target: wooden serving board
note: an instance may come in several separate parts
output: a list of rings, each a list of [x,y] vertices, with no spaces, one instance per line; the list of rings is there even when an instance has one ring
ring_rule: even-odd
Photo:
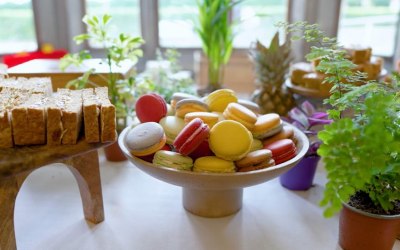
[[[66,145],[50,146],[46,145],[28,146],[18,146],[6,149],[0,149],[0,178],[3,178],[27,171],[33,170],[42,166],[62,161],[81,154],[106,146],[112,142],[104,144],[105,143],[88,143],[82,138],[76,145]]]

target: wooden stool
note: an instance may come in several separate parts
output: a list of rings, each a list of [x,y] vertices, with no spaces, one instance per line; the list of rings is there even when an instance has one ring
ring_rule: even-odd
[[[75,145],[49,146],[45,145],[41,146],[21,147],[6,149],[0,149],[0,250],[16,249],[16,243],[14,227],[14,208],[17,195],[24,181],[31,172],[40,167],[53,163],[63,163],[70,169],[78,183],[79,188],[83,205],[84,215],[87,220],[96,224],[104,220],[104,214],[99,165],[97,148],[105,146],[107,144],[88,144],[82,140]]]

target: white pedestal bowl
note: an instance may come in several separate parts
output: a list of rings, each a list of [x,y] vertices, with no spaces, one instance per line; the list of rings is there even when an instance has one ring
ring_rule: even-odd
[[[204,217],[221,217],[230,215],[236,213],[241,209],[242,205],[243,188],[259,184],[270,180],[286,172],[303,158],[309,147],[309,141],[305,134],[293,126],[297,143],[297,155],[288,161],[269,168],[249,172],[225,173],[201,173],[186,171],[181,171],[165,167],[156,166],[131,155],[125,144],[125,137],[127,133],[131,128],[127,128],[123,130],[119,137],[119,144],[123,152],[131,163],[143,171],[152,176],[158,179],[174,185],[181,186],[183,193],[183,205],[186,210],[196,215]]]

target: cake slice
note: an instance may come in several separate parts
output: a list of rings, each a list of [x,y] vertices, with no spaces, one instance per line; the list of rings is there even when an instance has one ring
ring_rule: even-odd
[[[47,100],[48,100],[44,94],[31,94],[27,101],[20,105],[12,108],[11,115],[12,124],[13,138],[15,145],[27,145],[46,144],[46,126],[45,107]]]
[[[117,139],[116,126],[116,119],[115,106],[111,104],[111,102],[107,99],[101,99],[101,103],[100,124],[100,128],[101,136],[100,134],[101,142],[105,142],[114,141]]]
[[[47,144],[50,145],[60,145],[62,142],[62,138],[64,131],[62,121],[62,110],[64,107],[64,102],[63,102],[61,97],[60,97],[59,93],[55,93],[52,97],[47,106]]]
[[[111,104],[111,103],[108,97],[108,88],[106,87],[98,87],[100,88],[95,88],[95,92],[97,97],[98,97],[99,104],[101,105],[100,120],[100,136],[101,142],[115,141],[117,139],[116,126],[116,113],[115,106]]]
[[[95,143],[100,142],[100,125],[99,121],[100,111],[100,106],[97,98],[94,92],[93,88],[83,89],[83,112],[84,122],[85,140],[89,143]]]
[[[58,89],[59,100],[63,103],[62,112],[62,125],[63,131],[61,141],[62,144],[68,144],[66,145],[76,144],[79,137],[82,120],[82,91],[80,90]]]
[[[8,110],[1,110],[1,107],[0,109],[0,148],[8,148],[13,147],[12,130],[11,126],[11,122],[8,114],[9,114]]]

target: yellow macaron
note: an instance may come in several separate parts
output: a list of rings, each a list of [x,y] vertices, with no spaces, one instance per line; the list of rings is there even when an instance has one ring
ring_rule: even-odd
[[[257,117],[255,113],[249,109],[242,105],[237,103],[229,103],[225,110],[223,114],[226,119],[233,120],[239,122],[251,131],[254,127],[255,124],[257,120]]]
[[[211,130],[209,140],[210,149],[214,152],[215,155],[223,159],[233,161],[238,160],[244,157],[250,150],[252,145],[253,139],[251,132],[243,125],[241,123],[231,120],[226,120],[217,123]]]
[[[187,113],[194,112],[207,112],[210,110],[209,109],[206,103],[202,102],[201,100],[195,99],[184,99],[182,100],[177,102],[175,109],[175,115],[181,118],[184,118]]]
[[[233,161],[231,161],[225,160],[215,156],[204,156],[206,157],[201,157],[195,160],[193,168],[194,173],[195,172],[202,172],[221,173],[230,173],[235,172],[235,165]]]
[[[254,138],[259,139],[263,139],[267,137],[271,136],[280,132],[282,128],[282,122],[279,115],[275,113],[270,113],[268,114],[262,115],[258,117],[254,127],[252,131]]]
[[[230,103],[239,101],[234,91],[229,89],[220,89],[211,93],[206,97],[205,101],[208,105],[210,110],[212,111],[223,112],[228,105]]]
[[[189,123],[192,120],[196,118],[199,118],[211,128],[219,121],[219,117],[217,114],[208,112],[190,112],[185,115],[184,120],[185,123]]]

